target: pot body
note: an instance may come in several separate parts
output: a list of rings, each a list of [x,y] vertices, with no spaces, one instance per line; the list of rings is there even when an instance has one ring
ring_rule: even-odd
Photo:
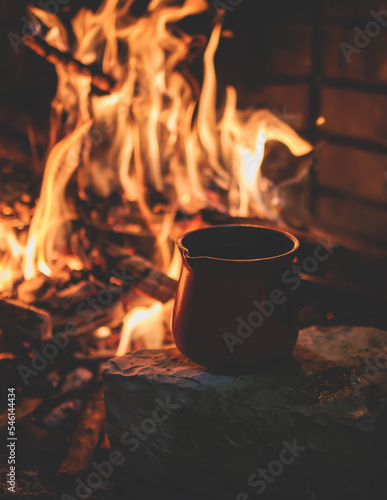
[[[251,373],[268,368],[290,355],[296,343],[298,335],[296,310],[291,299],[291,282],[295,288],[297,278],[289,270],[298,247],[298,240],[290,234],[256,226],[220,226],[190,232],[176,242],[184,260],[178,286],[172,320],[172,332],[177,348],[191,360],[219,373]]]

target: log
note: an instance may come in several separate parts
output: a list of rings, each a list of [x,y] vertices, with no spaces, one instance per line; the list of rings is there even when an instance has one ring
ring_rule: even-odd
[[[105,426],[105,408],[102,391],[102,388],[98,388],[90,397],[87,402],[85,408],[81,414],[66,456],[56,476],[58,483],[68,485],[70,480],[74,480],[78,477],[83,477],[90,467],[95,450],[99,443],[103,434]]]
[[[83,310],[88,314],[86,316],[77,314],[76,312],[70,315],[58,315],[53,318],[53,330],[56,333],[66,330],[66,325],[71,325],[71,337],[77,337],[93,331],[102,326],[107,326],[110,328],[114,328],[120,325],[126,312],[122,302],[118,299],[117,299],[109,305],[101,307],[99,311],[95,311],[91,309],[87,309]]]
[[[116,282],[108,285],[91,277],[76,284],[72,284],[63,290],[56,290],[55,281],[40,274],[32,280],[23,282],[18,288],[18,296],[41,308],[50,311],[54,333],[60,332],[69,324],[75,325],[72,329],[72,336],[83,335],[95,330],[101,326],[108,326],[112,328],[120,325],[128,307],[133,303],[136,292],[164,303],[168,302],[173,296],[178,283],[162,272],[154,269],[149,261],[140,256],[136,255],[121,260],[117,267],[117,272],[112,272]]]
[[[97,294],[104,288],[90,281],[83,280],[78,283],[73,285],[71,284],[63,290],[58,290],[54,287],[51,287],[46,294],[34,303],[39,306],[50,311],[60,311],[61,314],[66,314],[66,312],[76,307],[79,303],[97,295]]]
[[[109,440],[112,448],[121,451],[125,459],[124,469],[137,477],[160,484],[181,481],[186,485],[215,489],[211,498],[254,499],[257,490],[248,484],[248,478],[260,468],[276,472],[280,466],[285,472],[266,485],[269,498],[306,500],[312,498],[338,500],[344,498],[364,500],[363,492],[368,490],[370,499],[384,497],[387,466],[386,450],[387,444],[387,332],[370,328],[337,327],[329,329],[310,328],[301,332],[293,358],[266,372],[245,376],[223,376],[212,373],[185,358],[175,349],[137,351],[108,361],[103,374]],[[290,465],[269,466],[274,460],[279,460],[285,443],[294,448],[294,441],[302,450]],[[367,371],[368,363],[380,366]]]
[[[17,292],[20,299],[26,302],[31,303],[55,313],[59,312],[62,316],[83,301],[90,299],[96,299],[101,292],[109,287],[103,283],[91,277],[92,281],[83,280],[76,284],[71,285],[60,291],[55,287],[55,281],[40,274],[31,280],[24,281],[19,286]],[[118,294],[113,293],[115,301],[119,295],[124,296],[128,295],[133,289],[163,303],[168,302],[174,295],[177,285],[177,281],[171,278],[161,271],[155,269],[150,261],[139,255],[122,258],[116,268],[124,272],[123,290]]]
[[[134,255],[134,256],[123,259],[119,265],[120,269],[122,267],[136,278],[134,282],[134,286],[136,290],[163,303],[167,302],[173,298],[177,285],[177,281],[171,278],[161,271],[155,269],[149,261],[139,255]]]
[[[130,294],[130,288],[123,289],[120,293],[103,294],[110,289],[102,283],[83,280],[62,290],[57,289],[53,280],[43,275],[39,275],[33,279],[22,282],[18,289],[18,296],[26,301],[29,301],[51,315],[53,332],[57,333],[63,330],[68,324],[72,324],[72,336],[83,335],[95,330],[101,326],[115,327],[119,325],[126,313],[122,300],[126,295]],[[105,299],[111,295],[111,301],[106,304]],[[103,300],[99,299],[101,294]],[[24,306],[32,308],[34,306]]]
[[[93,87],[103,94],[110,94],[114,89],[116,82],[112,78],[93,67],[88,66],[76,59],[69,53],[65,53],[50,45],[44,40],[38,37],[34,37],[26,34],[23,38],[23,43],[37,54],[43,57],[52,64],[60,64],[66,67],[74,69],[80,73],[91,77],[92,87]]]
[[[52,323],[50,315],[45,311],[29,305],[24,304],[20,301],[9,299],[0,299],[0,329],[2,333],[2,342],[6,350],[13,352],[16,350],[20,350],[23,343],[27,343],[35,347],[39,347],[43,342],[49,340],[52,336]]]

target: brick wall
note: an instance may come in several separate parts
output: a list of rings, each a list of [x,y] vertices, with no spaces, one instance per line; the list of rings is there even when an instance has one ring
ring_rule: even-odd
[[[244,75],[243,87],[249,81],[249,92],[241,92],[240,105],[245,106],[252,104],[285,111],[291,116],[290,125],[316,144],[315,185],[312,210],[312,223],[339,239],[361,242],[370,248],[387,249],[387,3],[382,0],[317,0],[307,3],[295,1],[291,12],[282,13],[288,2],[277,1],[263,8],[261,3],[244,0],[243,4],[232,12],[226,21],[235,32],[234,44],[239,46],[234,52],[246,50],[243,40],[250,39],[250,60],[242,65],[251,68]],[[238,66],[238,61],[226,49],[226,56],[219,60],[224,63],[230,60]],[[378,12],[383,10],[384,27],[372,15],[372,11]],[[369,31],[368,40],[358,35],[359,31]],[[325,118],[320,125],[315,124],[318,118]]]
[[[335,196],[321,201],[317,212],[325,227],[352,237],[363,239],[376,246],[384,247],[387,239],[387,59],[386,55],[387,39],[387,5],[385,1],[372,0],[325,0],[321,22],[320,79],[318,87],[319,93],[319,113],[327,120],[319,129],[320,134],[326,139],[326,143],[321,145],[317,155],[316,178],[319,185],[335,192]],[[377,13],[383,10],[384,27],[372,16],[372,11]]]

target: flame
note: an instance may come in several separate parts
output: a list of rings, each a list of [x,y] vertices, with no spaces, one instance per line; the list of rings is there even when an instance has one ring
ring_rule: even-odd
[[[24,251],[23,247],[19,242],[16,235],[13,230],[9,228],[0,220],[0,291],[6,291],[11,290],[14,280],[21,277],[20,269]]]
[[[144,340],[144,345],[148,348],[158,348],[162,347],[163,339],[165,338],[166,328],[168,325],[174,302],[175,301],[171,300],[164,305],[157,301],[149,307],[136,307],[125,316],[123,322],[123,328],[121,334],[120,342],[116,352],[117,356],[123,355],[130,350],[131,341],[140,338]],[[174,253],[167,274],[170,278],[178,279],[181,271],[182,261],[180,253],[175,246]]]
[[[67,204],[66,189],[71,178],[77,180],[80,196],[86,197],[90,187],[100,196],[107,197],[113,192],[121,192],[124,200],[135,203],[158,244],[161,267],[177,277],[180,269],[179,256],[176,252],[171,263],[170,236],[177,209],[193,215],[208,205],[241,217],[255,215],[274,219],[278,218],[280,201],[277,187],[262,176],[261,167],[267,141],[274,139],[283,142],[295,156],[308,154],[313,148],[270,110],[237,110],[237,91],[231,87],[227,88],[224,110],[221,114],[216,106],[217,82],[214,57],[222,35],[222,22],[216,22],[207,42],[203,35],[190,35],[176,26],[185,17],[203,13],[209,8],[206,0],[185,0],[179,7],[174,0],[151,0],[142,18],[137,18],[130,13],[134,0],[105,0],[95,12],[82,7],[71,21],[72,33],[53,15],[33,6],[32,13],[44,23],[48,30],[44,37],[49,44],[64,52],[69,52],[84,65],[100,64],[104,73],[114,79],[116,85],[107,96],[93,92],[91,75],[78,73],[75,67],[57,65],[58,87],[52,106],[50,145],[40,195],[25,245],[21,245],[15,235],[0,225],[0,290],[13,286],[11,281],[19,278],[22,267],[25,279],[33,278],[40,271],[49,277],[63,261],[76,270],[82,266],[82,260],[75,255],[60,258],[69,252],[69,235],[71,231],[71,211]],[[127,315],[118,354],[126,351],[142,325],[147,330],[151,345],[161,344],[157,324],[168,307],[157,302],[149,308],[136,308]],[[203,59],[202,86],[189,70],[194,57]],[[156,214],[149,197],[150,192],[160,193],[165,201],[162,210],[165,215]],[[210,183],[219,191],[219,196],[214,197],[208,187]]]
[[[122,330],[121,337],[116,353],[117,356],[124,355],[130,348],[131,341],[137,338],[142,338],[146,340],[146,348],[160,348],[165,332],[161,318],[163,307],[161,303],[157,301],[150,307],[136,307],[125,316],[124,321],[124,326]]]
[[[37,9],[32,12],[50,27],[46,39],[58,48],[70,50],[76,59],[87,65],[101,59],[103,71],[118,82],[110,95],[101,96],[91,93],[91,78],[58,66],[58,90],[53,105],[55,124],[52,135],[54,139],[64,134],[58,125],[66,112],[67,135],[55,143],[48,158],[41,195],[28,239],[29,251],[24,268],[25,276],[31,278],[38,269],[49,275],[65,239],[67,215],[64,190],[74,170],[79,169],[80,191],[91,185],[101,196],[108,196],[113,190],[122,189],[126,200],[137,202],[143,216],[160,245],[163,269],[167,269],[170,261],[166,230],[174,219],[167,214],[161,229],[147,200],[147,189],[165,193],[173,186],[177,201],[171,200],[169,214],[179,208],[192,214],[212,203],[205,186],[211,180],[222,190],[229,192],[228,206],[221,207],[231,213],[244,216],[255,214],[272,218],[276,216],[276,194],[262,177],[260,171],[266,141],[274,138],[285,143],[295,156],[310,152],[312,147],[269,110],[241,112],[236,109],[237,99],[235,89],[229,87],[223,116],[218,119],[216,106],[217,86],[214,58],[222,31],[222,22],[216,22],[203,54],[203,83],[199,97],[195,93],[195,81],[186,77],[182,69],[188,64],[191,48],[200,44],[201,38],[170,27],[186,17],[204,12],[209,7],[204,0],[186,0],[180,7],[170,0],[152,0],[144,15],[137,20],[129,14],[133,1],[106,0],[96,13],[82,8],[71,22],[76,43],[69,48],[69,37],[61,23],[55,25],[54,17]]]
[[[48,157],[42,185],[42,194],[37,204],[34,217],[32,221],[27,242],[24,275],[28,279],[33,277],[37,269],[48,276],[52,275],[50,265],[55,254],[55,248],[57,241],[57,233],[62,229],[62,225],[69,219],[69,213],[65,201],[65,189],[72,174],[77,167],[80,159],[77,155],[70,160],[69,156],[80,149],[80,140],[90,128],[92,122],[88,120],[87,122],[77,127],[72,134],[64,138],[53,147]]]

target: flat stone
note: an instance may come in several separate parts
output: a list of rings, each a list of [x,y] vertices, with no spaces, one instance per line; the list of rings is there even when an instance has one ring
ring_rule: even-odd
[[[202,491],[202,498],[253,500],[264,489],[262,498],[312,500],[377,499],[381,491],[386,492],[387,452],[387,332],[363,327],[337,327],[325,329],[311,328],[300,332],[299,341],[291,359],[273,369],[253,375],[239,376],[223,376],[212,373],[182,356],[175,348],[137,351],[108,361],[103,374],[109,438],[112,448],[123,452],[125,469],[136,477],[160,484],[180,484],[190,491]],[[266,479],[258,477],[258,468],[266,469]]]

